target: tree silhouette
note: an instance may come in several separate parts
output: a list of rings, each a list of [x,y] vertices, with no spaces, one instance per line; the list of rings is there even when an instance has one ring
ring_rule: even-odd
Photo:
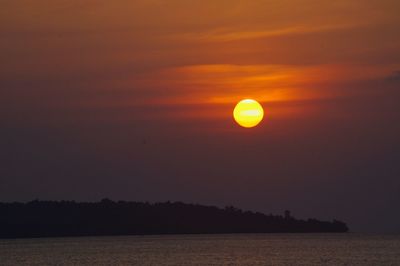
[[[72,201],[42,201],[36,200],[26,203],[0,203],[0,238],[46,237],[67,236],[131,235],[162,234],[195,234],[236,233],[276,233],[291,232],[295,233],[316,232],[347,232],[348,228],[345,223],[337,220],[330,222],[313,219],[299,220],[292,217],[289,211],[285,211],[284,216],[276,215],[267,215],[257,212],[243,211],[230,205],[223,209],[212,206],[205,206],[194,204],[187,204],[180,202],[151,203],[121,201],[115,202],[109,199],[104,199],[99,202],[93,203],[79,203]]]

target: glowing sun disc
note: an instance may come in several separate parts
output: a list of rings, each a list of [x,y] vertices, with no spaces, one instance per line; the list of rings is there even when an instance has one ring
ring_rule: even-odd
[[[233,114],[234,120],[241,126],[247,128],[251,128],[257,126],[263,119],[264,115],[264,111],[262,106],[256,101],[252,99],[244,99],[238,103],[234,109]]]

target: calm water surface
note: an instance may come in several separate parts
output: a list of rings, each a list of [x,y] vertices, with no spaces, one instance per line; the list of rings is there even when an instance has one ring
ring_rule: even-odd
[[[400,236],[386,235],[336,234],[250,234],[248,235],[209,235],[153,236],[100,237],[39,239],[0,240],[0,265],[400,265]]]

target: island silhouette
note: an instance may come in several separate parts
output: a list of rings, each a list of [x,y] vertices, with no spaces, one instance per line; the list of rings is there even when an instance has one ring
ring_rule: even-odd
[[[303,220],[292,217],[289,211],[285,211],[283,215],[266,215],[259,212],[243,211],[232,206],[223,208],[178,202],[170,202],[156,203],[120,201],[116,202],[109,199],[104,199],[99,202],[51,201],[41,201],[37,200],[26,203],[0,203],[0,238],[25,238],[48,237],[85,236],[143,235],[180,234],[213,234],[248,233],[290,233],[347,232],[348,228],[345,223],[337,220],[329,221],[320,221],[316,219]]]

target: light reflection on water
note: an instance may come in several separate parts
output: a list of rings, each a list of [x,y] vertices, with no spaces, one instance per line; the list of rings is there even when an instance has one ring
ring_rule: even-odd
[[[152,236],[91,237],[71,238],[36,239],[0,240],[0,265],[400,265],[400,236],[392,235],[333,234],[244,234],[240,235],[186,235]]]

